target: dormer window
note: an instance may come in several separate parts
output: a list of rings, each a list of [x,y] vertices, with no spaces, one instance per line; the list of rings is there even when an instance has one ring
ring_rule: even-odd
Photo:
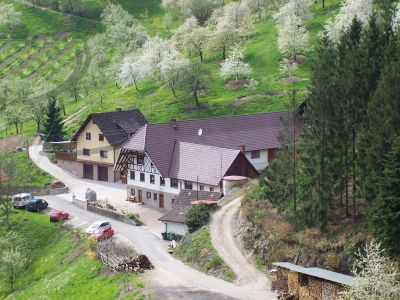
[[[86,133],[86,140],[91,140],[91,133]]]

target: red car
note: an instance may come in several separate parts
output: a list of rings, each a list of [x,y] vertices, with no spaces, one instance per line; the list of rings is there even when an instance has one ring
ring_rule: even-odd
[[[55,211],[51,212],[49,216],[50,216],[50,221],[52,222],[56,222],[60,220],[65,220],[69,218],[69,214],[63,211]]]
[[[96,230],[91,236],[93,238],[97,240],[102,240],[110,238],[114,235],[114,230],[111,228],[105,228],[101,227],[97,229]]]

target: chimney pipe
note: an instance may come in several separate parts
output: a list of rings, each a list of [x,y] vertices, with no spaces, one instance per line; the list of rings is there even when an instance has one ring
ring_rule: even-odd
[[[171,121],[170,121],[173,128],[176,129],[177,128],[176,119],[171,119]]]
[[[116,106],[115,111],[118,112],[122,111],[122,108],[121,107],[117,107]]]
[[[239,145],[238,147],[241,153],[245,154],[245,145]]]

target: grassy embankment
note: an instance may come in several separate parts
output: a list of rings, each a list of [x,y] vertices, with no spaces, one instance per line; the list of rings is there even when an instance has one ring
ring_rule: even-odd
[[[11,293],[8,284],[4,281],[4,277],[0,277],[0,298],[9,299],[100,299],[106,300],[117,299],[145,299],[144,283],[141,275],[129,274],[110,274],[100,262],[89,260],[82,240],[78,239],[68,230],[62,229],[59,224],[49,223],[47,215],[22,211],[17,211],[12,215],[13,229],[21,235],[28,241],[30,265],[16,282],[15,292]],[[5,228],[0,226],[0,238],[5,236]],[[128,286],[132,289],[125,293],[122,288]]]
[[[211,236],[208,228],[202,228],[193,233],[186,235],[182,241],[178,245],[174,253],[176,257],[191,266],[207,274],[221,278],[227,281],[233,281],[236,279],[236,275],[233,271],[222,259],[217,253],[211,242]]]
[[[281,74],[279,64],[281,56],[277,48],[277,34],[275,26],[271,17],[257,23],[254,34],[242,42],[245,49],[246,60],[252,65],[253,71],[251,77],[259,82],[258,86],[253,90],[245,88],[231,89],[225,88],[225,82],[219,75],[219,69],[221,58],[221,53],[215,52],[205,54],[204,66],[208,71],[210,76],[205,93],[200,98],[201,108],[196,110],[193,100],[190,96],[180,95],[176,99],[169,89],[158,85],[153,79],[139,85],[140,91],[136,92],[134,88],[120,89],[111,81],[97,91],[92,91],[87,97],[82,94],[82,98],[78,102],[71,101],[72,97],[63,92],[59,97],[66,103],[67,113],[69,115],[88,103],[93,103],[85,112],[78,121],[82,120],[89,112],[101,110],[98,100],[99,93],[103,94],[105,99],[103,106],[104,111],[113,110],[115,106],[121,106],[126,109],[136,107],[142,110],[150,122],[168,121],[172,118],[182,119],[272,111],[284,109],[288,91],[294,88],[299,90],[299,98],[304,98],[308,84],[318,33],[327,19],[336,13],[340,0],[327,0],[325,9],[318,3],[311,6],[312,17],[307,22],[307,27],[310,32],[310,51],[306,53],[306,60],[294,75],[298,77],[300,81],[293,83],[280,82],[281,78],[286,76]],[[102,27],[97,20],[76,17],[72,19],[68,16],[48,10],[32,9],[19,4],[17,8],[23,13],[23,21],[24,27],[19,35],[31,36],[51,29],[53,34],[59,32],[68,31],[71,37],[78,37],[82,40],[87,40],[89,36],[101,31]],[[135,15],[146,27],[151,36],[159,35],[167,37],[172,34],[163,24],[162,19],[165,12],[159,8],[159,0],[146,1],[142,0],[134,1],[119,0],[123,7]],[[35,130],[33,122],[29,122],[24,128],[28,135],[32,135]],[[104,7],[103,2],[97,1],[88,1],[93,9]],[[72,124],[69,133],[77,129],[78,124]],[[9,128],[7,134],[12,134],[15,129]],[[176,20],[173,28],[181,21]],[[52,16],[58,16],[53,21]],[[31,27],[35,30],[29,31]],[[46,26],[49,21],[50,26]]]

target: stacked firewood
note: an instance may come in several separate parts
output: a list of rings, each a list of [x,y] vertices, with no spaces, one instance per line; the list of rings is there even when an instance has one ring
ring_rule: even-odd
[[[298,300],[299,298],[294,295],[284,292],[281,292],[279,296],[278,297],[279,300]]]
[[[147,269],[152,269],[154,268],[152,264],[149,260],[145,255],[142,254],[135,257],[132,257],[124,260],[119,263],[114,267],[116,271],[123,272],[142,273]]]

